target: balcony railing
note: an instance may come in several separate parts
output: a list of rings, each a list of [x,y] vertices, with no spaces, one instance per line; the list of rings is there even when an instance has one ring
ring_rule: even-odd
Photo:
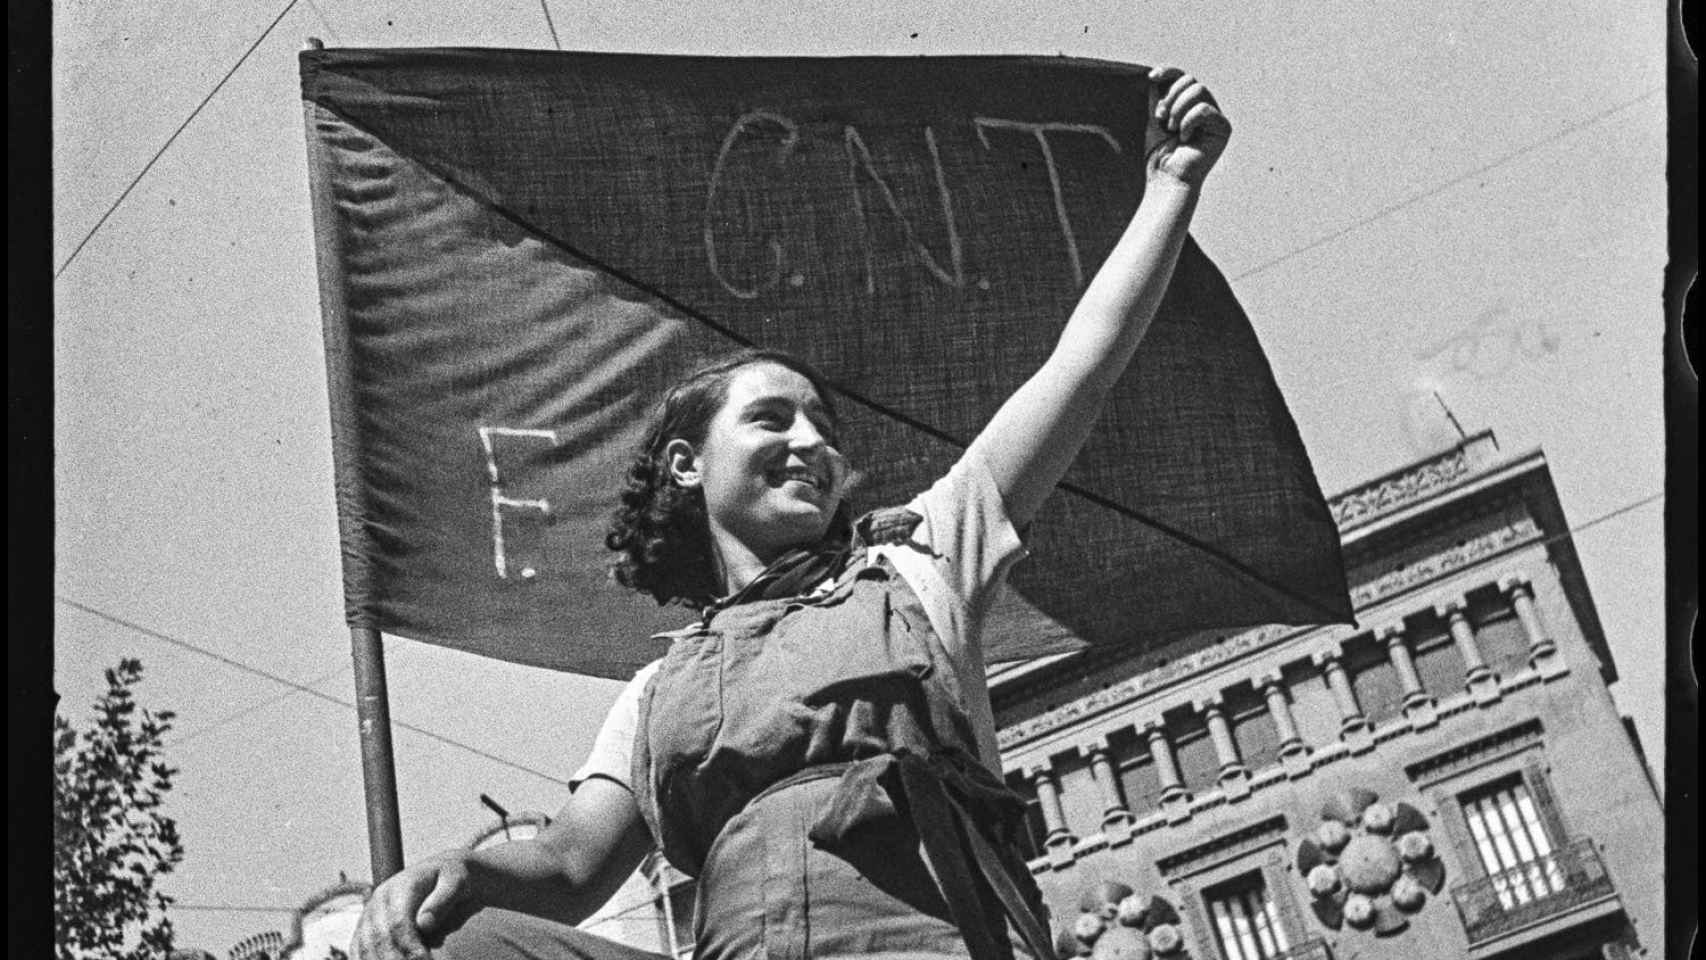
[[[1332,960],[1331,952],[1325,942],[1320,939],[1311,939],[1292,946],[1287,950],[1277,955],[1273,960]]]
[[[1499,873],[1453,886],[1450,891],[1472,946],[1529,925],[1572,911],[1577,907],[1616,893],[1591,838],[1577,838],[1544,856]]]

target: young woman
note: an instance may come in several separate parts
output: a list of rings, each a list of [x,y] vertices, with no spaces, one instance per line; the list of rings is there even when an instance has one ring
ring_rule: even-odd
[[[376,888],[356,933],[356,947],[369,960],[439,956],[646,957],[570,928],[603,904],[653,847],[698,881],[698,960],[767,957],[997,958],[1052,954],[1039,897],[1013,842],[1023,807],[1002,785],[979,639],[983,614],[1010,564],[1024,554],[1019,536],[1071,463],[1162,300],[1203,183],[1229,139],[1230,127],[1203,84],[1173,68],[1152,71],[1163,141],[1151,148],[1141,206],[1072,315],[1048,361],[999,410],[950,473],[904,508],[877,511],[852,524],[844,498],[850,471],[838,448],[836,415],[818,374],[785,355],[750,351],[699,373],[673,390],[631,472],[609,543],[619,553],[616,578],[629,587],[700,609],[699,622],[675,634],[667,657],[641,671],[616,704],[560,815],[536,837],[481,850],[448,852],[411,866]]]

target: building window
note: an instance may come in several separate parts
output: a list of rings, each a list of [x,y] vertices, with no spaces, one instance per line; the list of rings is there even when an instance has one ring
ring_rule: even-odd
[[[1491,883],[1501,907],[1505,910],[1564,891],[1565,876],[1528,787],[1518,774],[1462,797],[1463,811],[1481,863]]]
[[[1434,622],[1418,631],[1414,638],[1413,657],[1423,688],[1428,694],[1440,699],[1464,692],[1466,667],[1460,651],[1443,623]]]
[[[1232,733],[1240,758],[1247,770],[1256,771],[1279,762],[1279,735],[1272,716],[1264,699],[1250,686],[1246,685],[1228,691],[1226,704]]]
[[[1128,811],[1135,817],[1141,817],[1159,808],[1162,789],[1158,770],[1150,753],[1146,751],[1120,763],[1118,774],[1123,795],[1126,801]]]
[[[1190,793],[1199,794],[1217,786],[1221,761],[1209,736],[1204,717],[1194,711],[1182,711],[1169,719],[1167,726],[1168,736],[1173,748],[1181,781]]]
[[[1283,956],[1289,947],[1278,909],[1269,891],[1262,872],[1257,869],[1205,890],[1204,896],[1221,956],[1227,960],[1272,960]]]
[[[1530,647],[1527,633],[1507,599],[1495,590],[1474,593],[1469,599],[1469,614],[1477,645],[1488,667],[1499,677],[1511,677],[1528,666]]]
[[[1350,679],[1359,705],[1365,718],[1378,727],[1402,715],[1403,692],[1396,670],[1385,645],[1368,634],[1346,642],[1343,647],[1343,666]]]

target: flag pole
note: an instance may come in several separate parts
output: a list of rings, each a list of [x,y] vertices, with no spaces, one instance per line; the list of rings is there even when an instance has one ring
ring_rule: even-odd
[[[350,627],[351,637],[372,876],[374,885],[399,872],[403,865],[396,783],[382,639],[378,630],[364,627]]]
[[[351,409],[351,378],[335,203],[326,176],[323,148],[315,132],[313,104],[304,102],[309,178],[328,369],[328,389],[332,418],[333,456],[341,541],[344,549],[346,603],[351,595],[351,583],[365,583],[363,526],[360,517],[359,481],[350,477],[356,460],[356,421]],[[375,885],[400,871],[403,865],[397,792],[382,638],[377,627],[352,625],[350,629],[372,880]],[[324,42],[310,36],[303,44],[304,51],[323,50]]]

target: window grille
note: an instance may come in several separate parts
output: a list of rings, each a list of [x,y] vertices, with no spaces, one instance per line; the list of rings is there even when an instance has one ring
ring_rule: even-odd
[[[1217,944],[1224,960],[1276,960],[1286,955],[1290,945],[1280,918],[1280,911],[1269,891],[1261,871],[1253,871],[1204,891]]]
[[[1564,873],[1553,853],[1553,845],[1527,786],[1518,775],[1463,797],[1463,811],[1481,863],[1491,881],[1501,907],[1507,909],[1562,892],[1565,886]]]

